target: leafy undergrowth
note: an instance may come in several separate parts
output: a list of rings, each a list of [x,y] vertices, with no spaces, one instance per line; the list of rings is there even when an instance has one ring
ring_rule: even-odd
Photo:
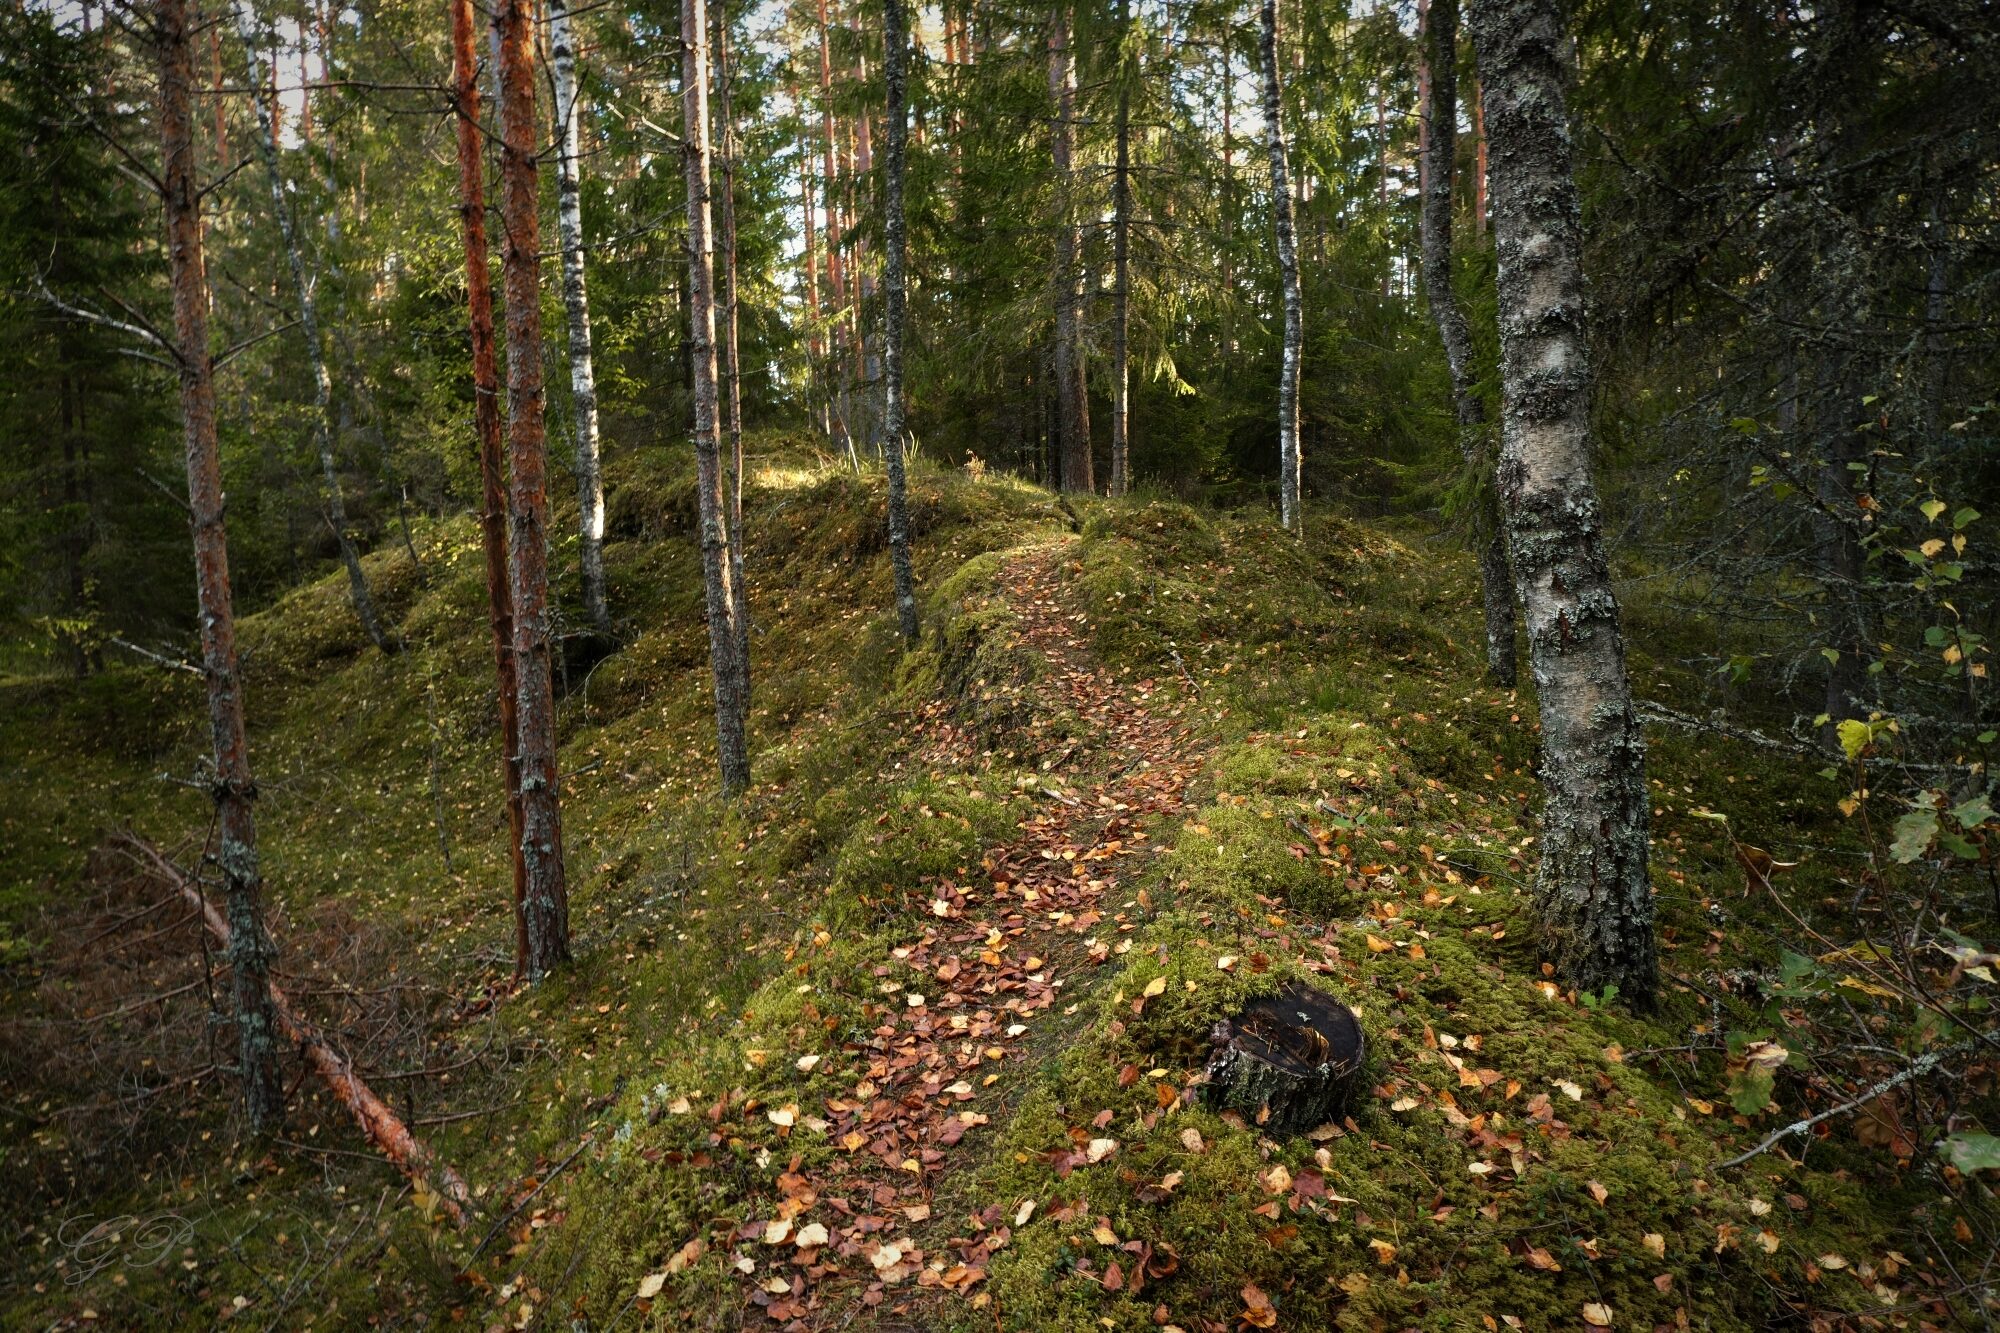
[[[1526,699],[1483,687],[1469,565],[1426,537],[1313,513],[1300,543],[1256,515],[1204,513],[1170,502],[1083,502],[1079,519],[1030,486],[920,471],[912,498],[927,628],[917,651],[898,651],[888,619],[879,487],[767,439],[750,474],[757,788],[733,807],[715,800],[691,478],[661,449],[622,456],[612,475],[610,566],[624,644],[601,659],[575,638],[560,705],[577,964],[549,984],[512,995],[490,667],[476,531],[462,519],[420,528],[421,576],[401,551],[370,556],[370,574],[413,648],[395,659],[364,651],[335,579],[313,584],[244,626],[267,865],[281,939],[314,941],[335,907],[402,943],[372,951],[369,975],[296,953],[294,975],[381,988],[383,967],[457,997],[425,1030],[404,1107],[479,1190],[480,1221],[464,1234],[443,1227],[366,1154],[338,1113],[301,1093],[288,1147],[254,1159],[237,1146],[220,1075],[196,1077],[129,1143],[94,1142],[84,1105],[120,1078],[160,1085],[186,1069],[55,1072],[28,1048],[93,1031],[141,992],[77,1000],[49,903],[98,823],[128,819],[165,842],[202,828],[201,794],[150,776],[194,772],[200,701],[181,676],[127,671],[84,688],[8,686],[9,838],[30,881],[14,898],[8,1040],[10,1135],[8,1322],[194,1328],[228,1316],[266,1324],[730,1327],[743,1322],[1025,1328],[1761,1327],[1941,1321],[1942,1260],[1980,1266],[1935,1170],[1854,1123],[1730,1170],[1718,1164],[1799,1111],[1786,1071],[1743,1098],[1746,982],[1787,968],[1716,811],[1776,849],[1844,846],[1835,785],[1797,763],[1662,735],[1652,753],[1665,993],[1655,1015],[1563,991],[1543,973],[1531,920],[1534,717]],[[1211,1025],[1287,978],[1325,987],[1358,1008],[1371,1048],[1352,1117],[1282,1144],[1200,1098]],[[170,1217],[172,1254],[87,1242],[90,1219]],[[903,1082],[902,1051],[958,1072]],[[1838,876],[1811,860],[1795,873],[1806,898]],[[148,1059],[160,1026],[109,1050]],[[1640,659],[1639,679],[1664,691],[1677,679]],[[1173,766],[1192,781],[1134,787]]]

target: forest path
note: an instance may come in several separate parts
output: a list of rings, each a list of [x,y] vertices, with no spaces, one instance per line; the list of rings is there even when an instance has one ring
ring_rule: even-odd
[[[1088,624],[1066,594],[1073,540],[1022,551],[1005,566],[998,580],[1022,641],[1046,661],[1045,698],[1071,708],[1082,725],[1045,771],[1064,775],[1035,792],[1037,807],[1006,841],[987,847],[972,883],[937,883],[923,935],[877,962],[875,976],[900,985],[863,1050],[866,1067],[850,1096],[827,1099],[827,1132],[840,1154],[820,1166],[797,1166],[778,1175],[776,1213],[742,1228],[738,1252],[756,1252],[757,1270],[744,1278],[748,1299],[775,1323],[797,1328],[929,1326],[920,1307],[953,1291],[977,1301],[988,1256],[1006,1243],[1018,1200],[969,1200],[963,1137],[1003,1123],[1030,1067],[1059,1053],[1067,1035],[1090,1017],[1081,1001],[1137,922],[1138,907],[1126,896],[1157,847],[1147,826],[1186,812],[1188,784],[1207,762],[1207,750],[1183,719],[1190,708],[1183,691],[1121,678],[1098,662],[1087,643]],[[940,702],[918,722],[932,767],[974,770],[979,751]]]

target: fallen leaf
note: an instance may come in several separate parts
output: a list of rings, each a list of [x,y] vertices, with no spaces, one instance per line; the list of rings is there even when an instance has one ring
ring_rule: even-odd
[[[829,1234],[825,1226],[817,1222],[812,1222],[799,1229],[794,1239],[795,1246],[802,1249],[821,1247],[828,1243]]]
[[[664,1287],[667,1280],[667,1274],[663,1272],[657,1272],[649,1275],[641,1280],[638,1286],[637,1298],[641,1300],[649,1300],[657,1296]]]
[[[1585,1323],[1594,1327],[1607,1328],[1611,1327],[1613,1317],[1611,1308],[1606,1304],[1598,1302],[1584,1303],[1582,1310],[1582,1317]]]
[[[1155,978],[1147,984],[1142,993],[1147,998],[1156,997],[1164,993],[1167,985],[1167,979],[1163,976]]]
[[[1117,1151],[1119,1144],[1117,1140],[1109,1138],[1090,1139],[1086,1152],[1087,1162],[1094,1164],[1100,1162]]]

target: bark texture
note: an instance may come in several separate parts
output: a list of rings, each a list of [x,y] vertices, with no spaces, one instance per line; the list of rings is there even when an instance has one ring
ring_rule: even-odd
[[[459,208],[465,260],[478,463],[482,487],[481,527],[502,739],[503,777],[510,832],[517,971],[524,971],[527,963],[526,866],[523,853],[517,681],[514,658],[512,600],[507,548],[506,501],[498,373],[485,217],[484,158],[473,0],[451,0],[457,157],[460,188]]]
[[[240,1082],[251,1134],[266,1135],[279,1127],[284,1107],[269,976],[274,950],[265,928],[253,803],[256,795],[248,754],[236,646],[218,442],[196,151],[191,135],[192,33],[186,0],[159,0],[154,16],[159,70],[159,124],[162,150],[161,177],[171,280],[186,474],[195,563],[203,673],[206,680],[213,759],[212,794],[217,809],[215,858],[223,878]]]
[[[1480,564],[1488,672],[1493,683],[1510,689],[1516,684],[1515,594],[1505,534],[1492,481],[1492,464],[1484,407],[1474,388],[1471,333],[1452,281],[1453,201],[1457,138],[1456,58],[1458,21],[1457,0],[1433,0],[1427,13],[1426,96],[1423,107],[1424,143],[1420,221],[1421,271],[1428,301],[1446,354],[1461,452],[1479,492],[1473,533]]]
[[[1135,72],[1127,69],[1124,61],[1134,57],[1130,49],[1131,33],[1130,0],[1119,0],[1119,55],[1115,75],[1117,80],[1113,198],[1113,290],[1111,468],[1110,491],[1113,496],[1126,495],[1130,485],[1130,450],[1129,327],[1130,289],[1129,250],[1132,203],[1130,181],[1130,88]]]
[[[1588,343],[1578,204],[1567,115],[1572,49],[1556,0],[1474,0],[1469,22],[1484,83],[1496,246],[1504,402],[1502,452],[1496,478],[1520,582],[1543,734],[1542,858],[1533,897],[1548,947],[1563,980],[1586,992],[1614,985],[1630,1004],[1650,1005],[1657,982],[1642,733],[1633,713],[1618,606],[1611,584],[1591,461]]]
[[[1209,1104],[1237,1110],[1262,1133],[1276,1140],[1303,1133],[1347,1115],[1365,1056],[1365,1037],[1352,1008],[1309,986],[1292,981],[1275,994],[1252,1000],[1240,1014],[1217,1025],[1211,1036],[1213,1053],[1206,1068]]]
[[[1302,299],[1297,257],[1294,215],[1281,115],[1281,87],[1277,48],[1278,0],[1262,0],[1260,41],[1263,70],[1264,117],[1272,186],[1272,207],[1281,282],[1284,325],[1279,400],[1279,452],[1280,514],[1282,526],[1295,533],[1302,531],[1300,508],[1300,456],[1298,392],[1302,346]]]
[[[322,351],[316,300],[306,275],[277,152],[276,131],[272,110],[275,91],[268,97],[263,90],[257,51],[262,40],[250,5],[239,0],[234,12],[245,53],[251,96],[258,123],[257,145],[288,264],[314,388],[314,438],[322,472],[328,524],[333,531],[348,580],[352,605],[365,632],[379,649],[393,653],[400,645],[383,627],[351,535],[335,458],[336,433],[331,398],[332,384]],[[276,88],[276,67],[272,67],[272,89]]]
[[[735,198],[737,146],[733,118],[733,74],[728,45],[729,23],[724,0],[718,0],[715,24],[716,85],[721,109],[720,150],[719,155],[721,188],[717,204],[717,230],[722,259],[718,285],[721,321],[718,345],[723,367],[722,396],[726,425],[725,484],[728,513],[727,527],[738,654],[743,673],[743,691],[740,702],[747,715],[749,704],[750,621],[748,612],[742,501],[744,464],[738,318],[739,295]]]
[[[705,601],[714,682],[720,768],[725,793],[736,794],[748,786],[750,773],[746,735],[747,670],[738,651],[741,640],[736,618],[719,438],[713,240],[711,229],[711,169],[706,0],[682,0],[683,153],[688,203],[689,320],[693,375],[694,440]]]
[[[1052,146],[1059,210],[1054,279],[1056,305],[1054,369],[1061,490],[1090,492],[1095,490],[1084,352],[1081,343],[1084,288],[1081,265],[1082,231],[1076,220],[1075,128],[1076,62],[1069,35],[1071,15],[1060,5],[1051,14],[1048,48],[1048,80],[1055,116]]]
[[[559,798],[547,584],[547,469],[539,285],[539,237],[537,205],[537,128],[530,0],[502,0],[493,21],[500,40],[502,265],[507,325],[510,481],[510,560],[522,820],[521,848],[525,867],[524,917],[526,941],[523,973],[537,981],[570,959],[568,911]]]
[[[904,337],[907,303],[907,242],[904,198],[908,132],[905,71],[907,35],[902,0],[884,0],[885,77],[887,109],[884,224],[884,453],[888,484],[888,529],[898,627],[906,643],[915,644],[919,630],[910,547],[905,468]]]
[[[556,122],[555,143],[558,169],[557,216],[562,265],[575,441],[575,468],[579,507],[579,559],[585,613],[593,629],[606,637],[612,633],[603,559],[605,512],[599,453],[599,416],[585,266],[585,247],[580,202],[581,116],[575,38],[568,0],[549,0],[550,62]]]

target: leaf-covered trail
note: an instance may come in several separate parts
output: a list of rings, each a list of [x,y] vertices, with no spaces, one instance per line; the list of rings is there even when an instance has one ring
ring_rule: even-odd
[[[1187,787],[1207,757],[1186,724],[1179,691],[1160,692],[1151,680],[1124,681],[1097,663],[1084,640],[1088,629],[1065,595],[1069,543],[1026,551],[1004,567],[1000,585],[1022,641],[1045,660],[1044,701],[1069,708],[1080,721],[1071,746],[1048,763],[1077,773],[1074,782],[1051,781],[1035,793],[1036,808],[963,879],[932,884],[927,926],[917,940],[880,959],[873,969],[888,1002],[856,1063],[854,1084],[820,1108],[779,1108],[773,1119],[822,1120],[838,1154],[821,1168],[786,1169],[776,1180],[777,1203],[770,1216],[747,1222],[738,1235],[737,1263],[750,1299],[774,1322],[802,1328],[829,1326],[941,1291],[976,1295],[990,1253],[1007,1243],[1015,1200],[989,1201],[974,1215],[933,1215],[933,1199],[962,1156],[961,1139],[1000,1118],[1020,1064],[1052,1053],[1096,966],[1125,951],[1139,909],[1129,890],[1155,848],[1146,826],[1185,811]],[[977,750],[940,705],[918,723],[927,756],[936,766],[973,767]]]

